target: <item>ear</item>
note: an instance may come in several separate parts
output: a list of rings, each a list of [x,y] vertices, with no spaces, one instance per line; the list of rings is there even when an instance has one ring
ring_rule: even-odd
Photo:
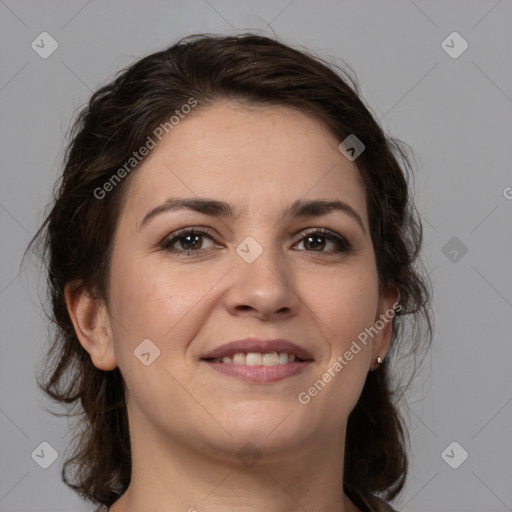
[[[74,283],[67,283],[64,292],[67,309],[71,318],[77,336],[81,344],[88,353],[94,366],[101,370],[108,371],[115,369],[117,364],[113,346],[113,338],[109,314],[104,301],[95,296],[93,292],[89,291],[83,286],[78,286]]]
[[[400,298],[400,293],[397,287],[393,287],[380,293],[376,316],[374,322],[374,326],[378,331],[373,338],[373,360],[371,370],[378,368],[377,358],[380,357],[383,361],[386,356],[390,347],[392,336],[392,321],[396,311],[399,311],[401,307],[398,303]]]

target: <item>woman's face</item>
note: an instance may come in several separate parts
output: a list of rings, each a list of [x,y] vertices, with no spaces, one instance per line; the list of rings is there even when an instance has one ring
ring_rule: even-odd
[[[282,107],[245,107],[231,103],[219,103],[185,117],[153,151],[130,179],[114,239],[108,301],[110,348],[107,356],[94,364],[108,370],[119,366],[126,383],[128,411],[133,436],[189,446],[206,454],[233,458],[249,441],[268,457],[289,450],[313,449],[320,442],[343,439],[346,418],[358,399],[368,372],[378,355],[384,357],[389,343],[389,325],[364,344],[357,338],[393,305],[392,298],[379,296],[375,257],[370,236],[364,189],[355,164],[341,154],[338,141],[321,123],[304,114]],[[276,364],[276,356],[249,355],[249,360],[218,364],[203,359],[206,354],[229,342],[249,338],[268,340],[287,339],[311,354],[311,362]],[[173,200],[186,198],[214,200],[228,204],[233,215],[218,215],[217,209],[162,208],[146,218],[147,213]],[[288,209],[298,201],[339,201],[343,208],[297,216]],[[239,376],[218,370],[231,370],[237,362],[248,371]],[[258,366],[265,359],[271,366]],[[192,228],[201,234],[185,233]]]

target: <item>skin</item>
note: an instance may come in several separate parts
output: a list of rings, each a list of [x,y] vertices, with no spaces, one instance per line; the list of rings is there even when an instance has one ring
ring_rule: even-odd
[[[119,367],[125,380],[134,472],[128,489],[111,508],[111,512],[182,511],[351,511],[358,510],[342,491],[346,420],[359,398],[367,373],[377,367],[376,357],[384,358],[391,342],[390,321],[306,406],[297,401],[298,394],[309,389],[350,347],[357,336],[391,308],[397,297],[396,289],[379,294],[375,255],[370,236],[365,193],[356,165],[341,154],[336,137],[317,120],[289,108],[253,106],[222,102],[191,113],[156,147],[130,179],[115,235],[108,296],[105,302],[84,291],[65,290],[68,308],[81,343],[97,368],[106,371]],[[216,346],[245,337],[286,338],[310,350],[315,358],[304,373],[273,383],[255,383],[220,374],[199,359]],[[139,226],[146,213],[170,197],[208,197],[228,202],[238,214],[232,218],[217,218],[184,209],[166,212]],[[364,230],[351,215],[337,211],[313,218],[287,218],[282,212],[296,199],[344,200],[361,216]],[[201,253],[182,256],[159,247],[173,232],[185,227],[209,227],[214,236],[176,241],[173,247],[185,254],[190,246]],[[301,236],[303,229],[313,233],[316,228],[328,228],[345,237],[354,250],[340,253],[332,241]],[[160,349],[160,356],[146,367],[133,353],[143,339],[149,339]],[[264,249],[254,262],[248,264],[235,249],[249,235]],[[251,468],[241,462],[236,453],[250,441],[263,455]]]

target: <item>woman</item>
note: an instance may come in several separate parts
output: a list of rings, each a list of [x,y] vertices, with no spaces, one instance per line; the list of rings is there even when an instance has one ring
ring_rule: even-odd
[[[416,266],[422,229],[407,189],[408,158],[395,140],[387,138],[348,82],[320,59],[266,37],[247,34],[239,36],[189,36],[168,49],[141,59],[95,93],[74,126],[62,179],[50,212],[36,237],[44,246],[56,333],[40,387],[54,400],[79,407],[73,451],[62,470],[63,480],[84,498],[111,512],[257,510],[374,511],[395,510],[387,503],[401,492],[407,475],[406,431],[394,398],[392,354],[419,351],[430,343],[429,287]],[[428,327],[404,332],[404,320]]]

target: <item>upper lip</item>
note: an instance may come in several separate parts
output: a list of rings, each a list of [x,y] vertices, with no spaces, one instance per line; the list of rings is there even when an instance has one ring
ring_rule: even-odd
[[[289,354],[293,354],[300,359],[305,360],[313,360],[312,354],[306,349],[288,340],[280,338],[278,339],[268,339],[246,338],[224,344],[203,355],[201,359],[214,359],[221,358],[225,356],[232,356],[236,353],[243,353],[256,352],[260,353],[281,352],[285,352]]]

